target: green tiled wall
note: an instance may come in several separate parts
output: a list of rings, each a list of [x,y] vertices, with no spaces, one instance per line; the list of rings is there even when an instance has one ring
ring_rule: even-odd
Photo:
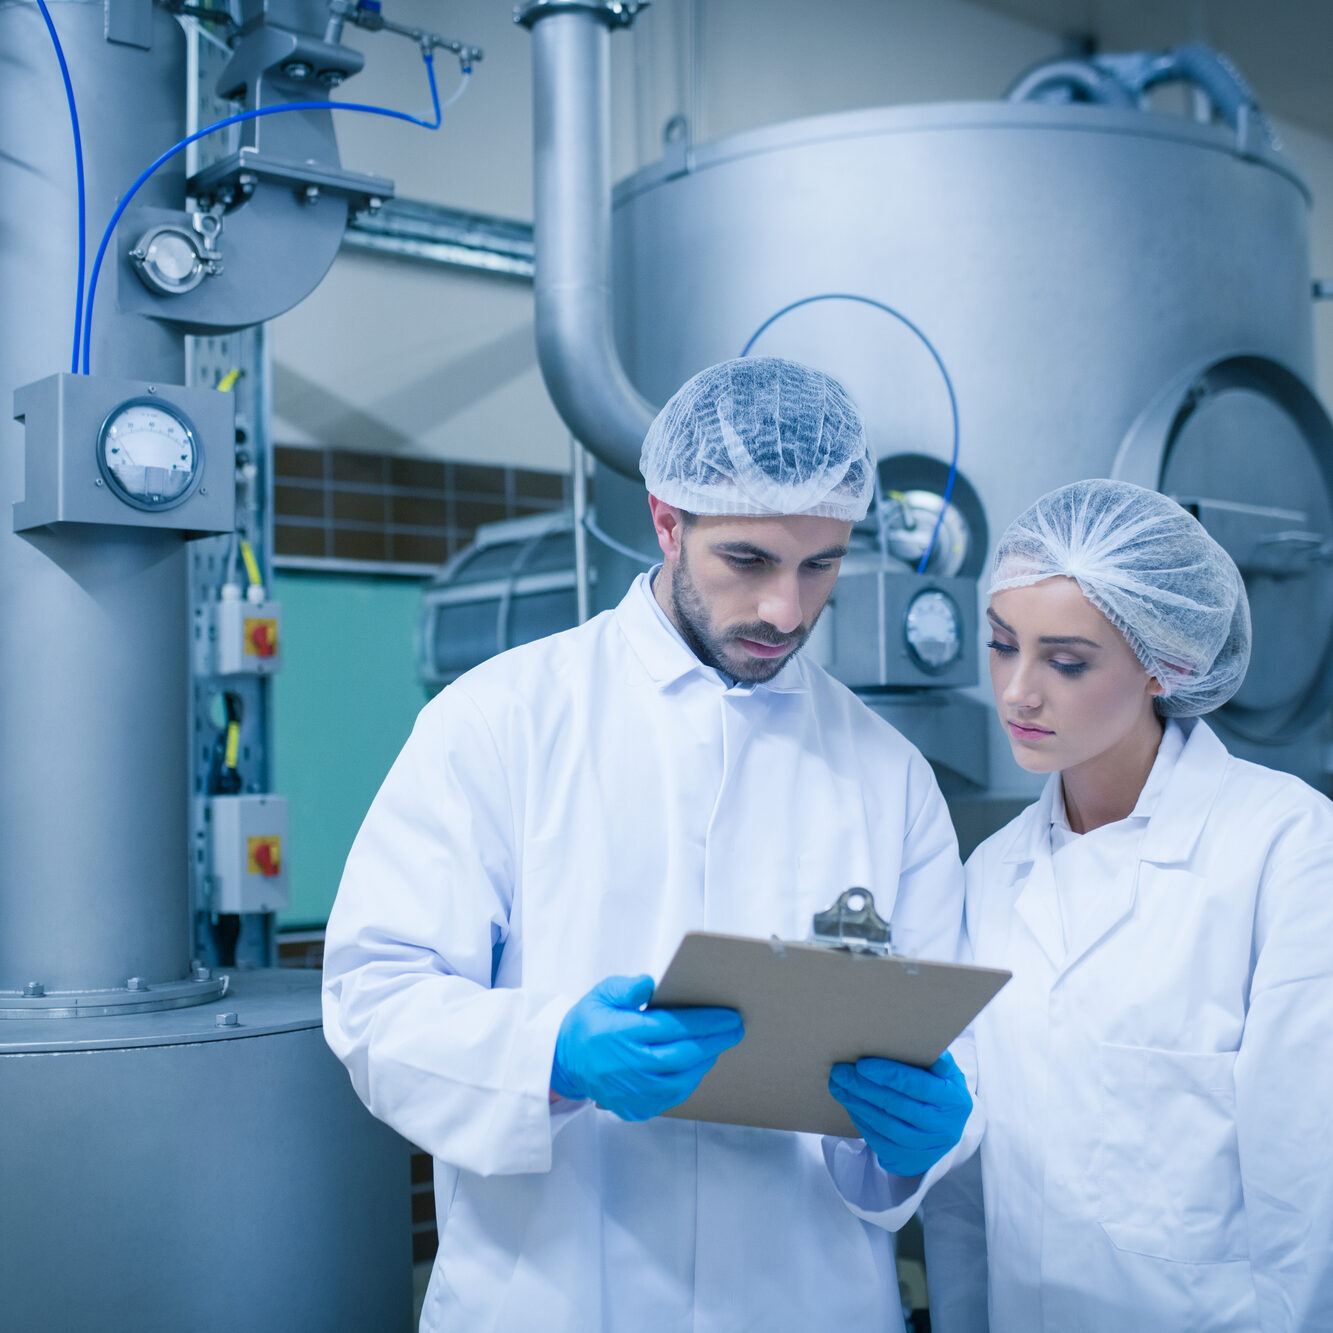
[[[345,858],[369,804],[407,736],[426,697],[417,679],[413,644],[421,586],[410,580],[282,571],[276,574],[273,587],[283,606],[283,668],[275,680],[274,789],[289,800],[290,905],[278,924],[287,928],[323,926],[332,905]]]

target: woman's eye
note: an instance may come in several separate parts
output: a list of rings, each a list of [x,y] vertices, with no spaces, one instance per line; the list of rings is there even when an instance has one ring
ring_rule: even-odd
[[[1050,665],[1063,674],[1072,676],[1079,674],[1085,670],[1087,666],[1087,662],[1065,662],[1052,659]]]
[[[989,640],[986,646],[998,654],[1004,655],[1011,654],[1017,651],[1015,646],[1006,644],[995,640]]]

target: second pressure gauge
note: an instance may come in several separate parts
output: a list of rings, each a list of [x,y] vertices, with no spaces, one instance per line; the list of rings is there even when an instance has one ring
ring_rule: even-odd
[[[123,501],[140,510],[154,511],[172,508],[190,497],[200,482],[203,466],[202,450],[193,426],[181,410],[152,396],[125,400],[109,414],[100,431],[97,444],[97,461],[102,475],[110,489]]]

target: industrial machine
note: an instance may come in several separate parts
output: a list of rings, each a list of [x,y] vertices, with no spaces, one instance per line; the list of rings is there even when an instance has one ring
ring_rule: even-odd
[[[673,133],[661,160],[611,189],[606,114],[608,43],[645,5],[534,0],[515,14],[533,35],[537,340],[546,385],[573,435],[593,454],[598,533],[586,546],[584,597],[592,611],[613,605],[653,547],[636,456],[654,407],[703,366],[750,351],[802,359],[842,379],[859,403],[880,462],[881,502],[847,565],[823,635],[809,646],[937,763],[965,847],[1001,824],[1032,795],[992,717],[977,633],[978,589],[995,535],[1043,491],[1084,476],[1113,475],[1163,490],[1191,508],[1237,561],[1246,578],[1256,627],[1253,665],[1241,693],[1214,718],[1233,750],[1325,786],[1333,659],[1333,426],[1312,390],[1313,346],[1306,187],[1236,69],[1203,46],[1052,62],[1022,76],[1005,101],[866,110],[791,122],[699,146]],[[929,543],[943,541],[966,583],[923,603],[933,571],[900,556],[921,523],[904,520],[902,496],[928,517]],[[912,652],[911,606],[939,645],[950,640],[948,602],[956,606],[966,665],[932,674],[930,653]],[[1152,110],[1150,93],[1173,82],[1194,93],[1196,119]]]
[[[282,661],[282,611],[266,590],[269,542],[267,393],[259,325],[309,294],[333,262],[352,211],[377,208],[393,184],[341,168],[329,96],[364,60],[340,41],[346,24],[407,36],[421,49],[434,120],[383,107],[359,110],[439,126],[434,51],[453,51],[466,77],[482,53],[461,42],[392,23],[371,0],[238,0],[233,6],[128,0],[8,0],[0,5],[0,169],[3,173],[0,356],[14,417],[4,413],[0,569],[0,723],[6,759],[0,806],[0,1089],[7,1215],[0,1250],[0,1324],[36,1329],[253,1330],[407,1328],[412,1307],[408,1147],[365,1112],[321,1036],[318,975],[274,969],[273,914],[286,902],[286,817],[268,774],[268,685]]]

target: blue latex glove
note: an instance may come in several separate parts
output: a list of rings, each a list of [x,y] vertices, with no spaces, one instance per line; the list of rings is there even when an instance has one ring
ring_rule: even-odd
[[[627,1121],[647,1120],[687,1099],[723,1051],[739,1042],[745,1033],[739,1013],[729,1008],[665,1009],[644,1012],[642,1007],[651,999],[655,984],[650,976],[612,977],[604,979],[572,1007],[562,1023],[556,1043],[550,1088],[562,1097],[591,1100]]]
[[[833,1065],[829,1082],[829,1091],[844,1107],[885,1171],[908,1178],[922,1174],[958,1143],[973,1104],[963,1075],[947,1051],[927,1070],[880,1058],[862,1058],[854,1064],[842,1063]]]

